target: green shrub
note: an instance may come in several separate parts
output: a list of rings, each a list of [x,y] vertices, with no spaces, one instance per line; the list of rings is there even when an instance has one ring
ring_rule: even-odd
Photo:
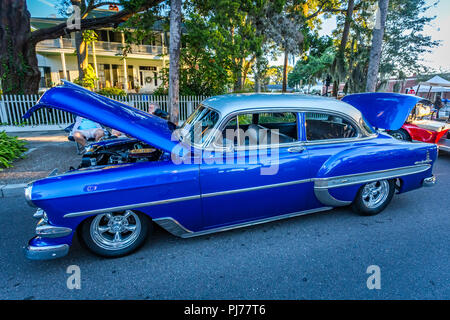
[[[5,131],[1,131],[0,134],[0,171],[3,170],[2,167],[9,168],[7,167],[12,167],[12,161],[17,158],[21,158],[24,151],[26,151],[25,142],[17,139],[17,137],[12,137],[7,135]]]
[[[126,96],[126,92],[122,89],[113,87],[109,88],[104,88],[97,92],[98,93],[102,95],[109,96]]]

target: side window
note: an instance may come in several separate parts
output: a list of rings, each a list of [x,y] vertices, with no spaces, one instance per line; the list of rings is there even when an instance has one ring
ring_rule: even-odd
[[[294,142],[298,140],[298,135],[297,114],[292,112],[280,112],[278,113],[251,113],[241,114],[229,120],[222,132],[223,143],[228,144],[232,143],[235,147],[244,146],[252,146],[289,143]]]
[[[329,114],[323,113],[315,113],[311,112],[305,114],[306,122],[306,132],[307,140],[310,141],[332,139],[352,138],[357,136],[357,130],[354,125],[347,120],[341,117]]]

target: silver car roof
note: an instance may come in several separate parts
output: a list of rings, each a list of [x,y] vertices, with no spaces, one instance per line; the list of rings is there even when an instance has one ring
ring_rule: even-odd
[[[352,106],[344,102],[331,98],[318,96],[294,94],[254,93],[234,94],[216,96],[206,99],[203,104],[219,111],[223,117],[231,113],[248,109],[262,109],[266,108],[270,109],[277,108],[284,109],[282,108],[311,109],[325,111],[336,111],[347,115],[358,121],[361,117],[361,112]]]

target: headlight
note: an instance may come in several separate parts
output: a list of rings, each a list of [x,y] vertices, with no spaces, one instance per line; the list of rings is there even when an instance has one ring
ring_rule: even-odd
[[[25,189],[25,198],[29,206],[34,207],[36,207],[32,201],[31,198],[32,193],[32,189],[33,185],[31,184],[29,184]]]

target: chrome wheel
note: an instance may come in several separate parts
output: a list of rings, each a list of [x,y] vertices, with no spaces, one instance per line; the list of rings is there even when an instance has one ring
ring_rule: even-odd
[[[366,184],[362,191],[362,200],[365,206],[371,209],[376,208],[384,203],[388,197],[389,193],[389,183],[386,179],[381,181],[378,181]]]
[[[118,213],[109,213],[98,215],[95,217],[90,226],[90,235],[95,244],[106,250],[118,250],[126,248],[132,245],[138,238],[141,231],[141,222],[138,216],[130,210]]]
[[[400,134],[402,133],[397,132],[393,132],[392,134],[391,132],[391,136],[399,140],[406,140],[404,136],[405,135]]]
[[[405,140],[403,135],[397,132],[391,134],[392,136],[393,137],[399,140]]]

